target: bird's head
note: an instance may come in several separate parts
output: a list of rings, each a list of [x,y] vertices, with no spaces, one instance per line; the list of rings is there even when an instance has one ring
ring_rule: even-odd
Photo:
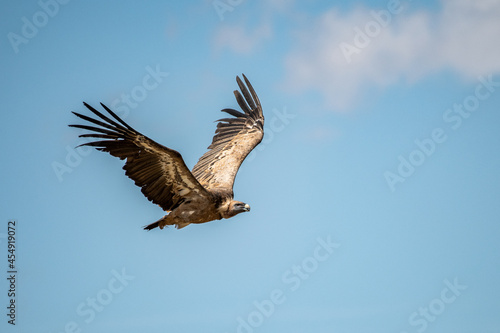
[[[250,207],[248,204],[238,201],[232,201],[229,206],[228,209],[228,218],[237,215],[237,214],[250,211]]]

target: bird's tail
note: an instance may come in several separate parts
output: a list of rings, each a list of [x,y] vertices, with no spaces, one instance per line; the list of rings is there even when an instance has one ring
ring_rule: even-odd
[[[147,225],[143,227],[144,230],[148,230],[148,231],[158,227],[161,229],[163,229],[164,225],[171,224],[167,222],[167,217],[170,215],[168,214],[167,214],[157,221],[153,223]]]
[[[161,227],[159,228],[162,229],[166,226],[170,225],[174,225],[177,229],[181,229],[190,224],[191,223],[185,222],[178,222],[176,223],[172,221],[168,221],[167,218],[170,215],[166,215],[157,221],[148,225],[144,226],[144,230],[151,230],[157,227]]]
[[[156,222],[149,224],[143,227],[145,231],[146,230],[149,231],[159,226],[159,221],[156,221]]]

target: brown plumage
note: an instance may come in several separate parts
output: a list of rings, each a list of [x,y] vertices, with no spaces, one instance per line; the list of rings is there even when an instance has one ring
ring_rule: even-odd
[[[73,112],[78,117],[100,127],[85,125],[68,125],[92,132],[80,136],[100,139],[81,146],[93,146],[99,150],[125,160],[124,170],[126,175],[133,180],[147,198],[169,213],[162,218],[143,228],[147,230],[174,224],[179,229],[193,223],[203,223],[219,219],[232,217],[242,212],[249,211],[250,205],[233,200],[233,186],[235,177],[241,164],[248,154],[261,142],[264,132],[264,118],[260,102],[248,79],[243,75],[246,85],[237,77],[236,79],[241,92],[234,90],[235,97],[243,112],[229,109],[221,110],[234,117],[220,119],[212,143],[190,173],[180,153],[157,143],[133,129],[101,102],[102,106],[112,118],[105,115],[84,102],[84,105],[100,119],[96,119]]]

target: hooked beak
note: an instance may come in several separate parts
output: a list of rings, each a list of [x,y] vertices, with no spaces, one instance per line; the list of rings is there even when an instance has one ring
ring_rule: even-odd
[[[244,211],[248,212],[249,210],[250,212],[250,206],[247,204],[245,204],[244,208],[243,206]]]

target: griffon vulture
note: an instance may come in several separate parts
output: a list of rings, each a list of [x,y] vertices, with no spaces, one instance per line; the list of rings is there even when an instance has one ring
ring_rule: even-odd
[[[100,103],[113,119],[101,113],[88,104],[83,104],[100,119],[96,119],[74,112],[78,117],[100,127],[78,124],[69,126],[91,131],[79,136],[100,139],[80,145],[83,146],[93,146],[98,150],[106,152],[125,161],[125,174],[135,182],[147,199],[160,206],[167,214],[159,220],[144,227],[145,230],[172,225],[179,229],[193,223],[203,223],[224,218],[230,218],[240,213],[250,211],[250,205],[233,199],[233,183],[239,167],[248,154],[261,142],[264,132],[264,117],[259,99],[248,79],[243,75],[246,85],[236,76],[241,93],[235,89],[234,94],[243,113],[232,109],[221,110],[234,117],[220,119],[212,142],[207,151],[199,160],[191,172],[187,167],[180,153],[164,146],[145,136],[128,125],[106,106]]]

